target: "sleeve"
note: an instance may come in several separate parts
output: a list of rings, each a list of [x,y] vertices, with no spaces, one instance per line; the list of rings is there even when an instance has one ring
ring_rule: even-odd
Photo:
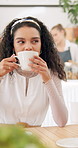
[[[58,77],[57,75],[52,75],[52,79],[48,81],[48,82],[44,84],[46,88],[49,98],[49,100],[51,107],[52,112],[54,120],[55,121],[57,125],[62,127],[63,125],[64,127],[67,122],[68,116],[68,112],[66,107],[65,104],[62,92],[62,88],[61,81]]]

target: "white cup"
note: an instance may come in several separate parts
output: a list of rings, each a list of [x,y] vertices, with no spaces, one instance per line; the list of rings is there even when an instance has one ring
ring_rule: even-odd
[[[35,55],[38,56],[38,52],[34,51],[22,51],[18,52],[17,56],[14,57],[17,57],[20,63],[20,66],[22,70],[31,71],[31,68],[28,64],[32,63],[29,59],[34,57]]]

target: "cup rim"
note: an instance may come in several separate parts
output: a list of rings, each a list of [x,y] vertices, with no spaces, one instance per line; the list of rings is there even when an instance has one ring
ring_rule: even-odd
[[[29,50],[31,51],[25,50],[27,51],[20,51],[16,54],[28,52],[29,53],[30,52],[35,53],[39,53],[37,51],[33,51]]]

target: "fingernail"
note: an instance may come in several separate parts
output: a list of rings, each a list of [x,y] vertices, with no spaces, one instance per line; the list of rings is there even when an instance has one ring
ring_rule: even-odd
[[[11,57],[14,57],[16,55],[14,54],[13,53]]]

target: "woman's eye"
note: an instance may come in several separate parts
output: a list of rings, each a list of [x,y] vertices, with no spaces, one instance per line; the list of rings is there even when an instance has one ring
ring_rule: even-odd
[[[23,43],[25,42],[23,41],[18,41],[18,43],[22,44]]]
[[[40,41],[37,40],[33,40],[32,43],[36,43]]]

